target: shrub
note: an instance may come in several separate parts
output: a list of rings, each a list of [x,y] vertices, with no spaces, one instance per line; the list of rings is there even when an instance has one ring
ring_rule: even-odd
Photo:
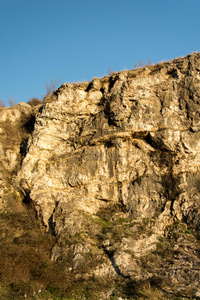
[[[38,99],[34,97],[27,102],[27,103],[32,106],[36,106],[43,103],[43,101]]]

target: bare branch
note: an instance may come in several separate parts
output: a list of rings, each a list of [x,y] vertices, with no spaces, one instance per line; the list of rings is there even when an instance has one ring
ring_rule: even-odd
[[[17,102],[15,99],[9,98],[8,98],[9,104],[10,106],[14,106],[18,103]]]
[[[51,79],[49,83],[46,83],[46,92],[45,96],[47,96],[53,93],[53,92],[58,86],[60,82],[60,80],[54,79],[55,80]]]
[[[2,100],[0,100],[0,107],[6,107],[5,102]]]

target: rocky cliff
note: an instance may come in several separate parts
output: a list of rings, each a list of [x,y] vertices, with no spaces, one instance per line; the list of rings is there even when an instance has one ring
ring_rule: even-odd
[[[95,78],[90,82],[64,84],[51,95],[44,99],[43,104],[35,107],[22,103],[14,107],[2,109],[0,124],[1,186],[0,203],[2,215],[11,210],[23,211],[30,207],[35,210],[37,218],[48,234],[55,239],[49,252],[52,264],[63,264],[65,276],[84,282],[97,281],[100,288],[103,279],[111,284],[103,287],[98,293],[107,300],[119,296],[129,299],[144,298],[144,288],[157,295],[155,299],[174,299],[176,295],[200,298],[199,276],[200,266],[199,248],[200,226],[199,216],[200,210],[200,54],[196,53],[180,59],[134,70],[114,73],[101,79]],[[120,282],[121,290],[117,291],[115,282]],[[136,288],[142,283],[142,292]],[[16,201],[10,195],[14,193]]]

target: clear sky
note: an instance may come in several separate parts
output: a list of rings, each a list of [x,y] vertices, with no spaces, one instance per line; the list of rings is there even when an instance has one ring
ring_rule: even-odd
[[[52,79],[60,80],[60,85],[65,82],[79,82],[108,74],[109,70],[116,71],[134,68],[134,63],[138,64],[140,60],[147,64],[149,57],[153,63],[169,60],[195,52],[200,51],[200,0],[0,0],[0,99],[8,104],[8,97],[17,102],[27,101],[34,97],[42,99],[46,91],[46,83]]]

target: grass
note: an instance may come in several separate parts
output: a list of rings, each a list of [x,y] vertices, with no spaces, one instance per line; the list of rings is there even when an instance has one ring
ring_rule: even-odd
[[[166,299],[166,298],[161,290],[155,287],[151,286],[151,285],[149,282],[145,284],[138,292],[138,298],[136,299],[141,300],[145,299],[154,300],[159,300]]]
[[[106,262],[107,257],[102,247],[104,241],[108,239],[111,245],[120,245],[121,240],[125,237],[136,239],[151,232],[152,219],[146,219],[141,222],[134,220],[125,217],[118,207],[112,207],[99,211],[97,215],[92,217],[88,214],[83,214],[84,221],[84,227],[81,232],[77,233],[73,236],[67,236],[60,242],[64,243],[65,250],[64,257],[56,262],[51,261],[50,257],[51,249],[59,240],[47,233],[38,220],[32,207],[21,203],[21,207],[18,212],[16,208],[20,206],[15,206],[15,211],[0,215],[0,299],[24,299],[26,294],[28,299],[71,299],[106,299],[106,295],[111,292],[109,299],[117,299],[120,297],[128,299],[167,299],[165,293],[163,293],[163,287],[168,284],[166,277],[164,281],[159,279],[159,276],[153,280],[151,278],[145,281],[134,281],[130,278],[118,277],[117,281],[107,278],[100,278],[88,276],[94,268]],[[162,267],[164,263],[167,267],[173,260],[175,254],[179,254],[182,249],[174,250],[174,246],[179,238],[184,237],[192,241],[193,235],[191,230],[186,227],[183,223],[179,222],[167,227],[166,234],[160,240],[155,251],[147,255],[139,258],[134,258],[142,272],[151,273],[152,269]],[[89,244],[89,251],[86,253],[81,253],[81,259],[79,265],[69,273],[68,268],[75,256],[72,250],[74,245]],[[192,291],[186,290],[178,294],[171,295],[169,299],[177,299],[183,295],[192,295]],[[20,202],[19,195],[11,191],[10,205],[14,206],[15,201]],[[132,231],[132,227],[137,229]]]
[[[27,299],[54,299],[105,299],[109,293],[109,298],[114,300],[120,297],[128,299],[134,299],[138,300],[145,299],[180,299],[184,294],[192,295],[192,291],[188,292],[167,295],[164,291],[163,287],[168,284],[165,277],[165,280],[158,278],[136,281],[129,278],[119,278],[115,281],[108,278],[89,277],[85,280],[83,275],[89,273],[96,265],[106,262],[101,253],[102,242],[108,238],[113,245],[120,241],[127,234],[131,235],[130,228],[135,224],[139,230],[139,233],[144,232],[151,222],[151,220],[144,220],[144,222],[138,224],[129,219],[124,217],[117,211],[112,215],[107,211],[103,211],[89,221],[88,230],[75,234],[74,237],[68,237],[65,245],[70,249],[74,245],[79,243],[83,244],[92,240],[93,246],[89,252],[84,254],[82,263],[71,273],[66,272],[66,268],[75,255],[69,251],[66,259],[56,263],[50,260],[51,247],[58,241],[47,233],[36,218],[34,212],[31,208],[23,207],[22,211],[4,214],[1,214],[0,219],[0,299],[24,299],[25,295]],[[185,235],[190,237],[191,233],[183,223],[178,223],[167,227],[166,236],[161,238],[156,250],[143,258],[138,259],[138,263],[144,272],[151,271],[155,266],[155,262],[158,268],[163,262],[172,260],[175,253],[173,249],[174,242],[181,235]],[[86,214],[86,219],[89,220]]]
[[[48,286],[54,283],[58,283],[61,285],[67,280],[64,268],[61,264],[55,264],[50,259],[50,252],[54,242],[54,238],[49,235],[41,226],[40,222],[36,219],[34,211],[31,209],[24,208],[22,211],[7,213],[6,214],[2,213],[0,217],[0,263],[1,267],[0,272],[0,285],[1,283],[0,295],[1,299],[12,299],[12,297],[19,298],[23,295],[28,293],[29,297],[33,294],[37,288],[38,285],[43,286],[44,290]]]
[[[121,206],[116,205],[106,208],[102,208],[92,220],[95,224],[99,225],[99,233],[98,235],[100,240],[109,239],[113,243],[120,242],[124,237],[128,237],[136,239],[141,238],[142,235],[149,236],[152,232],[152,227],[155,221],[156,220],[147,218],[140,221],[134,220],[128,217],[124,217],[120,207]]]

